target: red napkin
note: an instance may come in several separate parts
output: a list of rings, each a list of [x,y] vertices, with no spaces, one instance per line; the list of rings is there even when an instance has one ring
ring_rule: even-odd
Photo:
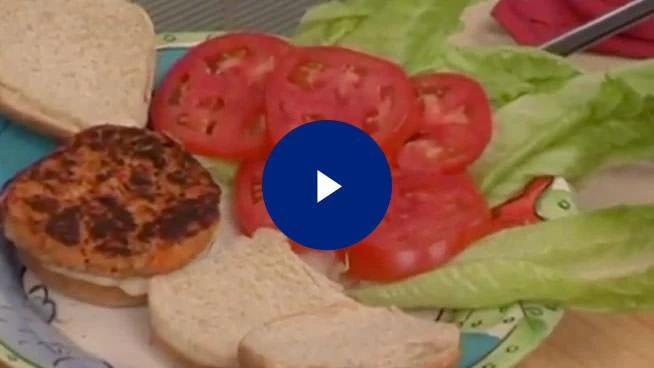
[[[601,2],[613,4],[611,9],[624,0],[500,0],[492,11],[492,16],[503,26],[516,42],[533,46],[537,46],[558,36],[573,28],[590,20],[598,15],[586,17],[577,12],[575,7],[571,6],[572,1],[579,3]],[[645,58],[654,57],[654,42],[642,36],[638,39],[630,34],[623,33],[606,40],[594,46],[591,50],[599,53],[634,58]],[[639,25],[654,34],[654,28],[647,27],[647,21]],[[587,12],[590,6],[583,7]],[[638,35],[644,35],[640,29]]]

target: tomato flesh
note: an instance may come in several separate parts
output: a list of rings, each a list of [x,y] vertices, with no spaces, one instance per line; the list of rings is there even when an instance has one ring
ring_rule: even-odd
[[[269,215],[263,200],[262,189],[262,177],[265,164],[265,157],[247,160],[241,163],[237,172],[235,179],[235,211],[237,222],[242,233],[250,237],[259,227],[266,227],[277,228]]]
[[[277,229],[273,221],[269,215],[263,200],[262,189],[262,177],[265,164],[265,156],[255,159],[250,159],[245,161],[240,165],[235,178],[235,205],[234,210],[237,222],[241,232],[248,236],[252,236],[257,229],[264,227]],[[289,239],[290,248],[297,254],[303,254],[319,252],[337,255],[340,253],[333,251],[321,251],[305,247]]]
[[[448,261],[464,249],[469,244],[461,241],[460,234],[490,219],[490,211],[483,197],[470,176],[464,173],[445,175],[433,173],[409,173],[401,172],[394,175],[392,196],[388,212],[378,227],[361,242],[346,249],[349,266],[348,274],[355,278],[374,281],[394,281],[428,271]]]
[[[252,236],[256,230],[263,227],[277,228],[270,216],[266,208],[263,200],[262,187],[262,182],[263,170],[265,166],[266,156],[244,161],[240,165],[235,178],[235,205],[234,210],[237,222],[241,232],[248,236]],[[301,254],[311,252],[319,252],[313,249],[305,247],[293,241],[289,240],[291,248],[295,253]]]
[[[511,224],[511,227],[531,224],[539,222],[543,220],[538,214],[536,208],[536,203],[538,199],[551,185],[554,179],[551,177],[542,177],[534,180],[516,197],[501,205],[493,209],[493,218],[500,220],[508,225]]]
[[[536,211],[537,201],[541,196],[551,185],[554,179],[551,177],[543,177],[536,179],[529,184],[522,193],[505,203],[492,209],[491,214],[491,219],[461,234],[460,242],[469,244],[500,231],[516,227],[523,226],[540,222],[544,220]]]
[[[288,43],[276,37],[254,33],[234,33],[210,39],[192,48],[171,68],[153,97],[150,113],[153,128],[167,133],[178,140],[190,151],[197,154],[233,159],[241,159],[258,155],[268,146],[267,140],[264,95],[266,83],[278,60],[292,48]]]
[[[270,78],[270,86],[267,90],[266,103],[269,122],[268,129],[273,142],[277,142],[286,134],[294,128],[305,123],[323,119],[344,121],[357,126],[371,135],[386,153],[395,151],[408,136],[412,134],[409,118],[415,106],[415,92],[408,78],[400,67],[388,61],[356,51],[338,47],[319,46],[296,48],[280,61],[278,67]]]
[[[404,144],[398,155],[397,164],[402,170],[421,171],[434,171],[446,173],[462,170],[477,159],[481,155],[491,138],[492,128],[491,107],[485,92],[479,83],[461,74],[447,73],[432,73],[415,76],[412,81],[418,94],[417,105],[418,114],[416,118],[417,132]]]

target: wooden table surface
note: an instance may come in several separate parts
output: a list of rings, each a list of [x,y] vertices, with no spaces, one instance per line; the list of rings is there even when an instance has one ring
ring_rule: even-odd
[[[550,338],[526,359],[518,368],[611,368],[620,367],[639,368],[654,367],[654,351],[652,347],[654,340],[654,312],[646,313],[618,314],[594,314],[582,312],[568,312]]]

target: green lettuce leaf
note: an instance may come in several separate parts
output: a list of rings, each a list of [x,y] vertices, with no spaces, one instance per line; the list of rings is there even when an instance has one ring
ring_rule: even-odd
[[[448,43],[448,38],[463,28],[461,16],[465,8],[479,0],[455,0],[449,1],[427,0],[358,0],[352,1],[332,1],[311,8],[303,18],[293,38],[296,43],[310,45],[341,45],[365,51],[397,62],[411,74],[429,70],[452,70],[468,74],[478,79],[485,87],[493,105],[497,108],[525,94],[554,90],[562,86],[566,81],[579,74],[579,70],[566,60],[534,48],[505,46],[497,47],[456,47]]]
[[[457,47],[447,42],[450,36],[462,29],[461,15],[464,9],[478,0],[345,0],[327,2],[309,9],[292,40],[300,44],[340,45],[365,51],[397,62],[411,74],[433,70],[450,70],[465,73],[481,81],[496,111],[494,135],[490,145],[473,170],[491,204],[497,205],[514,195],[536,176],[551,175],[577,179],[605,165],[643,159],[654,155],[654,62],[643,62],[605,74],[583,74],[566,60],[533,48],[519,47]],[[654,205],[613,208],[502,232],[481,241],[444,267],[404,281],[354,290],[351,294],[365,303],[417,307],[485,308],[508,304],[520,300],[561,302],[573,307],[607,310],[623,310],[654,307],[654,251]]]
[[[625,68],[604,74],[590,74],[575,78],[555,92],[523,96],[495,112],[495,126],[492,140],[483,156],[473,165],[472,169],[491,205],[500,204],[514,195],[535,177],[545,175],[561,176],[574,181],[606,165],[645,159],[654,156],[654,73],[654,62],[641,62]]]
[[[310,8],[305,14],[297,28],[293,39],[297,44],[312,45],[323,45],[336,44],[346,35],[354,31],[359,24],[367,19],[373,11],[370,8],[372,1],[362,2],[349,1],[351,2],[331,1]],[[387,0],[380,0],[376,2],[382,3]]]
[[[479,0],[463,0],[449,1],[427,0],[357,0],[353,1],[333,1],[311,8],[302,20],[293,39],[300,44],[336,44],[351,47],[387,58],[405,66],[410,72],[425,50],[431,48],[440,48],[448,36],[462,28],[461,15],[465,7]]]
[[[431,57],[425,57],[418,69],[422,70],[449,70],[464,73],[479,80],[485,88],[494,108],[499,108],[524,95],[554,91],[560,88],[572,78],[581,74],[580,70],[575,67],[565,59],[534,48],[512,46],[478,47],[449,47],[445,53]]]
[[[641,205],[609,208],[500,232],[481,240],[444,267],[398,282],[351,290],[352,296],[367,304],[395,305],[406,308],[440,307],[461,308],[483,308],[500,306],[521,300],[562,303],[569,307],[599,310],[624,310],[654,307],[654,293],[650,292],[654,285],[654,205]]]

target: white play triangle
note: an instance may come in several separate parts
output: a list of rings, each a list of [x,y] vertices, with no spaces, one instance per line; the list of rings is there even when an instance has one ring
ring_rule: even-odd
[[[341,188],[342,186],[338,183],[320,171],[318,170],[316,171],[317,177],[317,203],[319,203],[326,198]]]

